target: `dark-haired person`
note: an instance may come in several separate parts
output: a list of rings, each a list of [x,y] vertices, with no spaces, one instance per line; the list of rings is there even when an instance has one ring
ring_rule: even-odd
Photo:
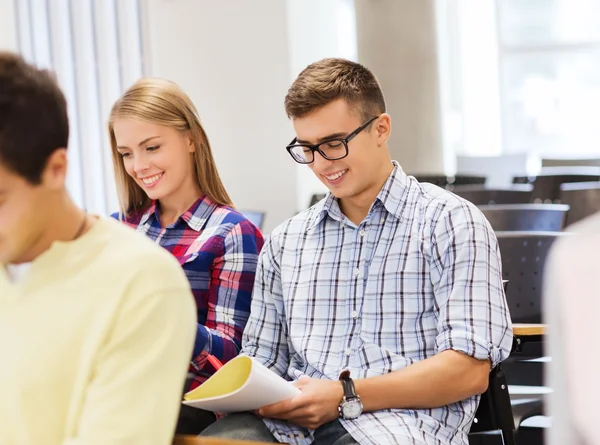
[[[18,55],[0,51],[0,349],[3,363],[0,367],[0,444],[88,445],[138,445],[171,443],[196,329],[195,305],[188,282],[177,261],[169,254],[146,238],[112,219],[90,215],[75,205],[66,191],[68,124],[66,101],[52,75],[27,63]]]
[[[302,394],[251,413],[233,414],[210,426],[202,435],[298,444],[391,444],[464,445],[481,393],[486,391],[490,369],[508,356],[512,342],[511,324],[503,290],[498,242],[483,215],[473,205],[438,187],[420,183],[404,173],[398,163],[391,160],[387,143],[392,128],[382,92],[374,75],[362,65],[342,59],[326,59],[308,66],[293,83],[285,99],[286,112],[293,122],[296,137],[286,148],[295,162],[306,164],[331,191],[323,200],[280,225],[271,234],[259,258],[250,317],[244,334],[242,353],[253,356],[275,372],[294,381]]]

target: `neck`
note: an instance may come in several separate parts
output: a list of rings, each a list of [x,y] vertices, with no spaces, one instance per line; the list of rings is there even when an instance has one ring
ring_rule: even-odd
[[[30,262],[34,260],[49,249],[53,243],[59,241],[66,242],[73,241],[78,232],[88,217],[84,211],[75,205],[68,195],[65,190],[59,197],[50,204],[44,218],[44,230],[37,236],[28,252],[20,259],[15,264]],[[84,232],[89,228],[89,224],[87,228]]]
[[[365,219],[373,203],[393,170],[394,166],[390,159],[389,164],[385,162],[385,168],[382,168],[370,187],[369,187],[354,197],[340,199],[340,208],[343,214],[351,221],[355,224],[358,225]]]
[[[165,227],[172,224],[200,198],[203,195],[198,186],[194,182],[194,186],[190,185],[182,186],[179,193],[164,198],[159,200],[160,206],[160,215],[161,225]]]

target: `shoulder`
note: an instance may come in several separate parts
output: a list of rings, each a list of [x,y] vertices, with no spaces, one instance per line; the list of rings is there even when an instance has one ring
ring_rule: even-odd
[[[219,205],[215,205],[214,209],[206,221],[201,232],[211,236],[219,236],[225,238],[239,236],[252,237],[261,240],[262,244],[263,235],[256,225],[252,223],[249,219],[240,212],[228,206]]]
[[[213,204],[209,207],[198,208],[193,214],[188,215],[185,219],[187,225],[181,241],[187,246],[186,255],[194,255],[201,252],[209,252],[214,255],[219,256],[229,253],[249,255],[256,255],[262,249],[264,241],[263,235],[257,227],[240,212],[228,206]]]
[[[137,227],[140,223],[141,220],[145,213],[145,211],[140,211],[130,215],[125,215],[120,212],[115,212],[110,215],[110,218],[123,223],[131,227]]]
[[[284,221],[274,228],[269,235],[269,239],[273,243],[277,243],[281,245],[293,243],[297,242],[311,232],[321,221],[327,213],[324,207],[324,199],[307,209],[300,212]]]
[[[418,187],[415,192],[417,195],[417,201],[424,210],[427,220],[431,222],[433,230],[440,229],[445,230],[450,226],[459,226],[472,225],[491,230],[482,212],[472,203],[456,195],[449,191],[432,184],[424,183],[418,183]]]
[[[96,222],[98,238],[102,240],[101,256],[106,259],[107,266],[115,273],[126,274],[131,278],[140,277],[152,278],[152,282],[187,287],[187,280],[178,262],[171,254],[144,235],[138,233],[129,227],[110,218],[101,218]]]
[[[96,289],[96,293],[103,296],[104,304],[110,299],[115,303],[114,316],[120,323],[122,333],[130,331],[133,325],[149,325],[143,332],[154,335],[155,339],[165,335],[172,335],[178,338],[192,338],[196,319],[196,305],[190,284],[183,269],[175,258],[163,248],[155,244],[147,237],[121,223],[110,218],[102,218],[97,221],[95,243],[98,253],[93,253],[95,264],[94,274],[98,277],[100,289]],[[186,331],[185,325],[189,326],[190,331]]]
[[[208,224],[213,225],[226,225],[230,227],[237,225],[241,225],[254,228],[257,232],[259,230],[250,220],[239,211],[228,206],[219,205],[215,205],[215,208],[208,221]]]
[[[284,251],[293,254],[303,247],[303,240],[314,235],[315,229],[321,221],[324,216],[323,201],[322,201],[286,220],[273,229],[266,238],[264,246],[261,252],[263,260],[275,263],[279,262]]]
[[[458,239],[466,243],[478,240],[482,243],[476,245],[495,245],[495,234],[482,212],[472,203],[440,187],[426,183],[419,183],[413,179],[417,187],[411,187],[411,192],[413,203],[419,210],[422,235],[431,241],[431,247],[441,244],[450,248]]]
[[[437,210],[441,216],[445,216],[449,214],[461,214],[469,215],[475,210],[480,214],[475,205],[445,189],[429,183],[419,183],[415,180],[419,186],[414,189],[417,195],[417,199],[421,205],[431,209],[431,211]]]

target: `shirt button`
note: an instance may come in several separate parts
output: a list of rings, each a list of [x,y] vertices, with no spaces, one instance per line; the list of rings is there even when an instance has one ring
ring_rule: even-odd
[[[355,269],[354,271],[354,275],[357,276],[360,274],[360,270],[359,269]]]
[[[348,356],[350,356],[352,351],[351,350],[350,348],[346,348],[345,353]]]
[[[380,222],[380,223],[384,223],[385,221],[385,217],[381,217]]]
[[[351,315],[353,319],[357,319],[358,315],[358,312],[356,311],[352,311]]]
[[[359,235],[362,237],[364,237],[366,233],[365,230],[360,230]]]

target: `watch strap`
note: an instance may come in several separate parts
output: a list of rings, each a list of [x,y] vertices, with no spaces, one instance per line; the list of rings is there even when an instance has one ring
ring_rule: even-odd
[[[357,397],[353,381],[350,377],[350,371],[346,370],[340,374],[339,379],[342,383],[344,394],[344,399],[348,399]]]

